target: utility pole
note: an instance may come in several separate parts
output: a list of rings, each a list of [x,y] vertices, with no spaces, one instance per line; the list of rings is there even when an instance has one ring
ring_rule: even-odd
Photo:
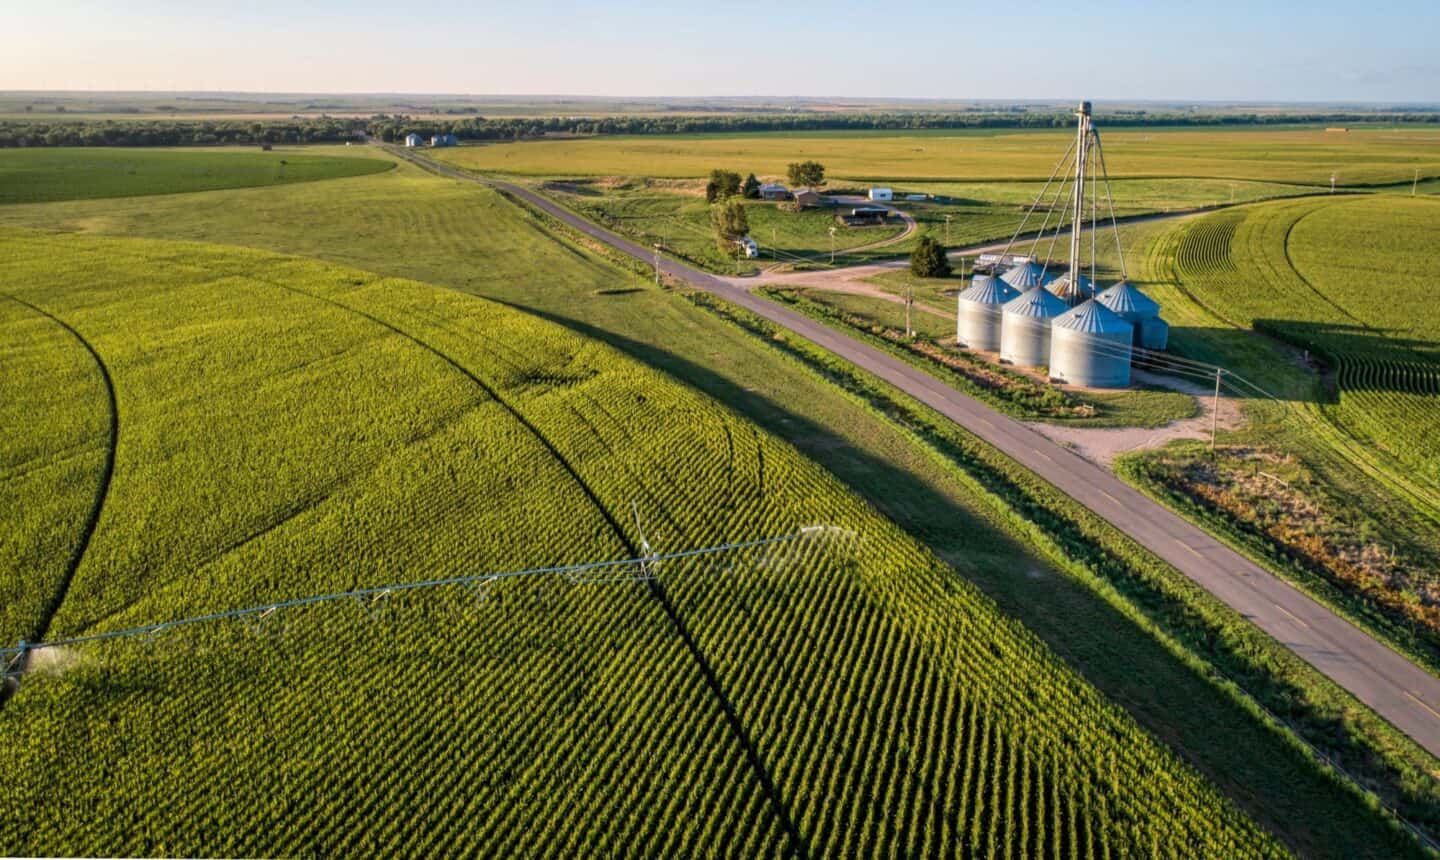
[[[831,245],[830,254],[830,264],[833,266],[835,262],[835,238],[837,230],[835,226],[831,226],[828,231],[829,233]]]
[[[778,240],[778,228],[772,225],[772,244],[771,248],[772,252],[772,260],[778,260],[777,252]]]
[[[914,302],[913,295],[913,285],[907,282],[905,292],[906,330],[906,337],[914,337],[911,319],[911,310]]]
[[[661,267],[660,252],[661,246],[657,242],[654,247],[654,261],[655,283],[656,287],[661,287]]]
[[[953,218],[953,214],[947,214],[945,216],[945,243],[948,248],[950,242],[950,225]]]
[[[1414,173],[1414,178],[1412,181],[1412,197],[1416,196],[1416,192],[1418,185],[1418,175],[1419,171],[1417,167]]]
[[[1213,455],[1216,445],[1216,435],[1218,427],[1218,401],[1220,393],[1221,379],[1222,369],[1216,368],[1214,397],[1212,405],[1212,420],[1210,448]]]
[[[1330,193],[1333,194],[1335,190],[1335,188],[1337,177],[1337,173],[1332,172],[1330,179]]]

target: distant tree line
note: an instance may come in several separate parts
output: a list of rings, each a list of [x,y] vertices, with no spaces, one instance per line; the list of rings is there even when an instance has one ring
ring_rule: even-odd
[[[87,120],[72,113],[65,119],[36,116],[0,121],[0,146],[145,146],[333,142],[356,138],[363,132],[387,142],[399,142],[412,131],[426,137],[453,132],[460,140],[483,141],[523,140],[551,135],[671,134],[774,131],[960,129],[979,128],[1069,128],[1074,120],[1068,112],[973,111],[949,113],[796,113],[774,114],[576,117],[419,119],[406,116],[380,115],[358,119],[324,117],[281,120],[179,120],[171,118],[106,120]],[[1283,125],[1300,123],[1336,125],[1373,122],[1406,123],[1440,123],[1440,111],[1396,111],[1380,113],[1239,113],[1189,114],[1137,110],[1102,114],[1099,119],[1105,127]]]
[[[194,146],[234,144],[289,144],[335,142],[356,139],[364,129],[366,121],[329,118],[278,120],[176,120],[172,119],[69,121],[19,120],[0,120],[0,147],[59,146]]]

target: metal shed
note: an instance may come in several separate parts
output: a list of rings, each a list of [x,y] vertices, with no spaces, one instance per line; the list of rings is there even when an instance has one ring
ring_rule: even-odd
[[[994,351],[1000,348],[1003,307],[1006,303],[1019,296],[1019,292],[999,279],[988,275],[973,277],[971,286],[959,294],[957,306],[957,343],[975,350]]]
[[[1134,326],[1134,345],[1143,345],[1144,321],[1158,319],[1160,312],[1160,305],[1128,282],[1120,281],[1095,296],[1097,301]],[[1166,338],[1161,337],[1161,349]]]
[[[1096,300],[1091,299],[1055,318],[1052,325],[1049,370],[1053,379],[1077,385],[1106,388],[1124,387],[1130,384],[1131,347],[1134,336],[1134,326]]]
[[[1064,302],[1040,286],[1036,286],[1005,304],[1002,313],[1000,355],[1001,360],[1023,366],[1043,366],[1049,359],[1052,320],[1069,310]]]
[[[1023,293],[1036,286],[1042,286],[1053,279],[1040,264],[1033,261],[1027,261],[1012,268],[1002,274],[1001,279],[1006,283]]]

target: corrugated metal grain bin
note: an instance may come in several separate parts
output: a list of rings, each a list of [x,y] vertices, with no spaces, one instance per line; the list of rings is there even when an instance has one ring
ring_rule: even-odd
[[[1142,345],[1143,333],[1143,323],[1148,320],[1158,320],[1160,309],[1159,304],[1129,283],[1121,281],[1103,291],[1096,297],[1097,301],[1122,318],[1134,325],[1134,345]],[[1162,345],[1165,339],[1161,338]]]
[[[1049,357],[1052,319],[1068,311],[1064,302],[1039,285],[1006,303],[1003,309],[1000,351],[1000,360],[1023,366],[1033,367],[1045,365]]]
[[[1167,349],[1169,328],[1168,324],[1162,319],[1157,317],[1143,320],[1135,326],[1139,334],[1139,346],[1149,350],[1161,351]]]
[[[1095,287],[1091,279],[1083,274],[1075,279],[1068,273],[1047,283],[1046,288],[1051,292],[1066,301],[1068,306],[1075,306],[1095,296]]]
[[[1049,369],[1051,378],[1071,384],[1089,387],[1112,388],[1125,387],[1130,384],[1131,350],[1134,326],[1095,300],[1089,300],[1055,318],[1052,325]]]
[[[971,287],[959,294],[957,305],[957,342],[973,350],[996,351],[1000,346],[1003,306],[1018,296],[1019,292],[999,279],[988,275],[974,277]]]
[[[1000,276],[1003,281],[1022,293],[1036,286],[1042,286],[1052,280],[1054,276],[1049,274],[1041,265],[1033,261],[1029,261],[1018,265],[1008,270]]]

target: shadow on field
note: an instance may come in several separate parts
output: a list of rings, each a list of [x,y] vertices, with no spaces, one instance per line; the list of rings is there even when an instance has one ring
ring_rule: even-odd
[[[1211,780],[1248,813],[1302,855],[1347,857],[1419,854],[1417,846],[1325,772],[1289,740],[1264,725],[1205,676],[1166,650],[1152,635],[1085,585],[1036,558],[1025,546],[924,479],[857,448],[828,429],[698,363],[668,351],[576,319],[510,302],[512,306],[607,344],[715,398],[796,447],[925,544],[1040,637],[1066,662]],[[1267,677],[1247,678],[1246,685],[1290,704],[1286,719],[1310,725],[1310,736],[1346,738],[1346,727],[1311,711],[1302,694]],[[1197,620],[1182,635],[1201,651],[1230,656],[1224,634]],[[1396,774],[1388,789],[1406,795]]]

